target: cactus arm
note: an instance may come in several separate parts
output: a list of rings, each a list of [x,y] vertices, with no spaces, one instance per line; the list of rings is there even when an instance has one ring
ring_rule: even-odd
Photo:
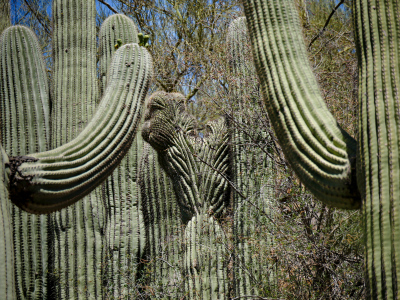
[[[65,207],[75,202],[87,194],[103,181],[117,165],[128,150],[137,129],[137,124],[140,119],[139,113],[152,75],[152,63],[151,58],[147,51],[136,44],[129,44],[123,46],[117,51],[113,60],[111,73],[108,87],[97,111],[88,125],[74,140],[56,149],[46,152],[31,154],[26,157],[11,157],[10,161],[12,173],[10,177],[10,189],[11,199],[16,205],[29,212],[36,213],[48,213]]]
[[[253,54],[268,113],[281,144],[286,157],[297,174],[309,190],[320,200],[330,205],[343,208],[360,208],[361,200],[356,181],[356,158],[357,145],[356,141],[340,128],[328,110],[322,98],[308,60],[296,9],[290,1],[273,1],[251,0],[243,2],[253,48]]]

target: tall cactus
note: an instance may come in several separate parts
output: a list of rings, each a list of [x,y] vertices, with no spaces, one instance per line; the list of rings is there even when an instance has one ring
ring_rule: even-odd
[[[2,70],[9,68],[7,72],[0,72],[2,87],[2,128],[8,132],[5,136],[12,146],[14,155],[23,150],[25,155],[11,156],[5,165],[11,200],[18,206],[32,213],[48,213],[70,205],[89,193],[111,173],[129,149],[136,132],[142,109],[142,105],[152,74],[151,58],[145,49],[134,44],[126,44],[116,52],[111,63],[108,84],[101,102],[94,114],[94,108],[97,92],[95,54],[93,50],[94,40],[87,42],[87,34],[93,33],[86,27],[94,24],[94,1],[62,1],[62,5],[56,1],[53,6],[54,32],[53,112],[52,129],[59,131],[58,135],[53,132],[52,140],[56,146],[77,135],[74,140],[50,151],[26,155],[27,151],[38,151],[39,146],[45,144],[46,136],[40,126],[34,125],[41,122],[49,124],[42,110],[48,97],[46,76],[35,43],[30,40],[32,34],[26,27],[9,30],[17,32],[15,40],[3,47],[11,47],[2,57],[13,55],[12,60],[3,60]],[[44,295],[42,270],[33,274],[34,267],[24,265],[21,257],[21,266],[25,267],[17,277],[23,282],[19,288],[19,298],[101,298],[101,280],[102,236],[104,229],[103,218],[98,210],[103,206],[103,202],[83,201],[74,213],[62,212],[52,218],[51,225],[57,237],[55,244],[59,262],[48,267],[65,276],[59,280],[64,285],[53,294]],[[7,275],[6,285],[2,286],[1,294],[15,296],[9,286],[11,273],[7,260],[0,272]],[[11,231],[9,216],[3,215],[5,241]],[[14,122],[5,109],[17,107],[14,113],[17,117]],[[7,205],[6,190],[1,195],[2,206]],[[3,256],[12,257],[9,243]],[[93,113],[93,118],[84,130],[80,130]],[[11,75],[15,73],[20,74],[19,82]],[[18,238],[25,243],[23,230],[18,230],[24,237]],[[23,96],[28,97],[28,103],[23,104]],[[36,261],[42,255],[35,251]],[[25,135],[28,126],[32,132]],[[16,70],[10,70],[13,62]],[[16,88],[18,84],[23,84],[23,88]],[[18,251],[25,252],[22,246]],[[29,282],[34,276],[36,281]]]
[[[357,52],[359,60],[359,120],[358,143],[340,128],[328,111],[323,101],[308,61],[296,9],[293,1],[287,0],[278,1],[250,0],[244,2],[245,11],[252,42],[255,62],[269,115],[284,151],[293,168],[304,183],[321,201],[337,207],[356,208],[361,207],[364,221],[365,247],[365,262],[367,293],[368,299],[398,299],[400,265],[397,255],[400,249],[398,232],[400,221],[398,214],[400,207],[399,162],[399,136],[400,120],[398,92],[400,75],[399,62],[399,37],[400,20],[398,16],[400,2],[396,0],[353,1],[353,18],[355,26]]]
[[[48,81],[40,48],[34,33],[27,28],[20,26],[14,26],[5,30],[0,38],[0,79],[0,104],[1,142],[9,155],[24,155],[31,152],[45,151],[48,147],[50,131],[49,124],[50,110]],[[16,290],[18,299],[40,299],[47,295],[48,278],[50,275],[48,265],[48,259],[52,249],[48,244],[49,239],[48,232],[49,216],[38,216],[29,214],[12,205],[13,237],[15,256]]]
[[[229,121],[232,174],[234,184],[241,194],[232,191],[234,218],[233,234],[236,246],[232,287],[236,296],[247,295],[256,295],[260,287],[256,287],[257,282],[266,282],[260,278],[267,276],[270,286],[261,288],[272,290],[276,288],[275,265],[265,265],[255,262],[252,254],[258,250],[253,248],[249,239],[254,238],[257,230],[257,225],[254,221],[254,216],[258,214],[260,209],[269,214],[272,196],[272,189],[273,167],[270,159],[265,152],[259,148],[252,146],[258,141],[254,139],[266,139],[268,135],[261,122],[256,123],[260,118],[256,115],[264,110],[258,90],[258,81],[256,77],[254,64],[251,55],[251,46],[249,41],[245,17],[233,20],[227,31],[226,44],[228,59],[230,69],[228,73],[231,88],[230,90],[229,103],[231,107],[232,115]],[[272,237],[263,243],[272,243]],[[269,228],[273,233],[273,227],[271,223]]]
[[[133,298],[136,291],[135,286],[135,280],[137,276],[137,269],[140,259],[143,255],[145,243],[145,233],[143,213],[139,201],[139,190],[137,180],[137,173],[143,146],[143,142],[140,132],[138,132],[128,153],[122,161],[120,165],[106,181],[103,187],[104,198],[107,204],[107,224],[106,229],[105,278],[107,282],[107,296],[124,297]],[[116,50],[125,43],[139,43],[137,28],[133,21],[126,16],[117,14],[109,17],[104,21],[100,29],[99,39],[100,43],[100,60],[101,88],[103,92],[106,85],[112,58]]]
[[[203,264],[199,270],[190,258],[200,258],[200,243],[205,243],[203,246],[209,249],[215,257],[220,258],[224,257],[223,238],[219,225],[210,217],[221,215],[226,204],[228,188],[226,178],[228,170],[228,138],[225,126],[221,121],[209,125],[210,132],[208,137],[203,139],[189,135],[194,128],[194,119],[183,112],[184,97],[179,94],[158,92],[152,95],[148,105],[142,132],[144,138],[158,153],[161,165],[174,183],[174,189],[181,209],[182,217],[186,222],[190,220],[185,229],[186,245],[186,279],[188,292],[191,297],[199,297],[203,299],[222,299],[228,296],[227,279],[227,273],[220,270],[225,270],[222,259]],[[204,231],[204,225],[209,229]]]

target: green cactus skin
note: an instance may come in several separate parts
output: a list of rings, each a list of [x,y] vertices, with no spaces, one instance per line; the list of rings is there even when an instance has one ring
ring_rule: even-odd
[[[145,116],[145,122],[142,128],[143,137],[157,152],[161,166],[165,170],[172,182],[184,222],[189,222],[185,230],[193,242],[186,251],[189,256],[198,255],[193,245],[197,245],[196,237],[192,234],[194,229],[198,235],[198,229],[195,220],[209,219],[209,215],[218,216],[223,212],[226,202],[229,189],[226,179],[228,168],[228,135],[223,119],[209,124],[207,137],[203,139],[189,135],[194,127],[194,119],[183,111],[184,96],[176,93],[157,92],[150,97]],[[185,278],[186,286],[195,298],[194,289],[205,299],[217,299],[224,298],[227,294],[226,273],[217,271],[220,266],[216,261],[209,260],[211,264],[204,264],[204,268],[195,272],[192,265],[187,264],[186,273],[190,276]],[[198,237],[212,250],[213,254],[218,258],[220,253],[214,244],[212,236],[206,235]],[[208,232],[218,232],[219,228],[214,221],[210,224]],[[194,281],[194,285],[189,282]]]
[[[107,76],[112,58],[112,57],[116,50],[124,44],[129,43],[139,43],[137,27],[132,20],[128,17],[124,15],[119,14],[115,14],[108,17],[102,24],[100,29],[99,38],[100,59],[101,87],[101,93],[104,93],[107,81]],[[121,44],[118,43],[118,40],[121,40]],[[115,45],[119,45],[117,49]]]
[[[143,206],[144,217],[146,232],[146,253],[144,258],[149,269],[148,285],[156,284],[157,286],[161,282],[162,288],[156,288],[162,294],[171,296],[181,299],[184,295],[181,289],[182,277],[181,271],[183,266],[181,256],[181,248],[178,243],[182,237],[182,222],[176,197],[173,188],[173,183],[161,167],[158,161],[158,153],[147,143],[145,143],[142,157],[140,163],[138,178],[138,183],[140,187],[141,197],[141,202]]]
[[[5,30],[0,38],[0,103],[1,143],[9,155],[24,155],[28,153],[47,150],[50,132],[49,121],[50,110],[47,77],[41,51],[35,35],[30,29],[20,26],[14,26]],[[29,214],[12,205],[13,237],[15,256],[16,291],[18,299],[42,299],[47,296],[47,281],[49,274],[47,261],[51,250],[48,246],[48,232],[49,216],[38,216]]]
[[[399,102],[398,98],[399,72],[399,36],[400,20],[397,13],[400,9],[398,1],[374,1],[358,0],[353,2],[353,18],[355,25],[357,51],[359,60],[359,120],[357,160],[357,181],[362,200],[362,212],[364,217],[366,286],[368,299],[398,299],[400,264],[398,257],[400,251],[399,224],[398,212],[400,208],[399,161]],[[321,159],[319,147],[330,151],[334,150],[331,143],[324,142],[321,135],[326,131],[335,131],[344,138],[344,143],[335,138],[332,140],[343,149],[339,152],[348,152],[347,158],[352,160],[356,143],[348,138],[337,126],[323,103],[306,56],[306,50],[302,38],[299,19],[293,2],[289,0],[276,1],[250,0],[244,2],[246,16],[251,37],[255,62],[269,114],[286,155],[294,169],[309,188],[315,180],[314,194],[321,200],[336,206],[360,207],[360,200],[351,197],[347,201],[327,199],[315,188],[320,187],[329,192],[327,185],[329,177],[321,177],[315,172],[316,164],[308,170],[309,174],[304,173],[305,165],[300,159],[306,155],[315,159]],[[350,194],[358,190],[353,184],[354,171],[351,172]],[[315,145],[313,152],[302,144],[303,136],[309,145]],[[317,147],[316,140],[308,139],[311,134],[323,142]],[[348,173],[354,168],[347,167]]]
[[[224,262],[225,250],[224,239],[224,234],[217,221],[205,214],[195,215],[189,222],[185,230],[185,239],[186,243],[185,260],[186,273],[187,277],[186,283],[187,285],[186,289],[189,293],[190,299],[227,299],[228,292],[227,277],[226,271],[228,267]]]
[[[231,94],[229,101],[232,108],[234,120],[229,120],[231,161],[233,182],[235,186],[247,199],[242,198],[236,191],[232,191],[234,218],[233,234],[236,246],[233,273],[232,289],[235,296],[248,295],[257,295],[258,289],[254,289],[255,284],[262,279],[256,277],[269,275],[270,285],[267,289],[272,290],[276,288],[276,265],[263,265],[255,261],[251,252],[252,245],[248,243],[249,239],[256,236],[257,226],[253,219],[259,212],[254,206],[249,204],[247,200],[264,211],[272,211],[268,208],[273,197],[273,167],[267,155],[262,151],[251,146],[254,142],[240,127],[249,125],[245,124],[246,120],[245,111],[262,112],[263,110],[261,97],[255,99],[250,95],[257,95],[258,81],[256,77],[254,64],[251,54],[251,47],[247,32],[246,19],[243,17],[233,20],[227,31],[226,44],[230,70],[228,75],[231,80]],[[266,139],[267,134],[264,128],[260,126],[259,128],[251,128],[257,131],[257,135]],[[272,238],[270,238],[266,243],[273,243]],[[271,232],[274,228],[270,223]]]
[[[344,208],[360,208],[361,200],[357,187],[356,176],[356,157],[357,145],[356,141],[340,128],[335,120],[328,110],[319,90],[308,61],[296,11],[287,1],[271,2],[257,0],[255,1],[244,1],[248,26],[254,51],[254,58],[265,99],[269,117],[273,123],[276,134],[278,135],[286,157],[295,171],[309,190],[318,198],[328,204]],[[283,18],[282,22],[276,19]]]
[[[107,290],[108,296],[112,295],[116,298],[133,298],[135,290],[135,280],[137,276],[137,268],[140,259],[143,255],[145,243],[145,233],[143,212],[140,205],[137,178],[137,173],[143,146],[143,140],[139,131],[128,152],[112,175],[107,178],[103,188],[104,197],[107,209],[107,223],[105,236],[106,242],[106,252],[104,277],[107,282]],[[124,15],[115,14],[109,17],[104,21],[100,29],[100,66],[102,91],[106,85],[109,70],[112,58],[116,49],[111,46],[115,43],[119,47],[126,43],[138,43],[137,28],[133,21]]]
[[[8,157],[1,145],[0,146],[0,214],[1,212],[0,221],[0,292],[2,299],[9,300],[17,300],[15,286],[14,259],[13,234],[12,233],[12,221],[10,213],[11,209],[11,204],[8,198],[8,188],[7,190],[8,182],[9,170],[4,166],[8,165]]]

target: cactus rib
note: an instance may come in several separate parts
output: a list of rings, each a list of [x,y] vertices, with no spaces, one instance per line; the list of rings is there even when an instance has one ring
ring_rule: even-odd
[[[32,213],[47,213],[58,210],[75,202],[90,192],[111,173],[128,150],[134,136],[140,116],[139,112],[152,75],[152,63],[151,58],[147,51],[136,44],[128,44],[120,48],[116,53],[112,63],[109,83],[104,96],[96,113],[88,125],[74,140],[56,149],[46,152],[31,154],[25,157],[10,157],[12,173],[10,177],[10,197],[15,204],[25,210]]]

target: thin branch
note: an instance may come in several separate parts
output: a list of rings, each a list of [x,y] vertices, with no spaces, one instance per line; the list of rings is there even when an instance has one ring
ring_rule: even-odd
[[[322,36],[326,29],[329,24],[330,21],[333,16],[338,9],[345,1],[346,0],[341,0],[332,11],[327,20],[324,26],[320,32],[312,39],[308,46],[309,49],[315,41],[320,37]]]
[[[118,11],[117,11],[109,4],[103,0],[97,0],[108,8],[113,12],[116,14],[118,14]]]

